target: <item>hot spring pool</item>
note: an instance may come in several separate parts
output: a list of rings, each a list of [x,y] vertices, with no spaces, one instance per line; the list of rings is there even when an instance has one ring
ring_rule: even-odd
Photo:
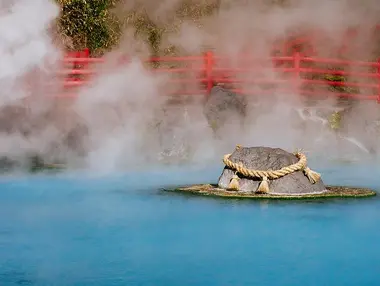
[[[295,201],[264,202],[214,199],[161,192],[159,186],[215,181],[220,171],[220,166],[213,169],[201,170],[166,170],[144,174],[117,175],[93,178],[83,175],[62,175],[55,177],[39,176],[19,178],[3,178],[0,182],[0,285],[136,285],[169,286],[202,285],[206,286],[239,285],[335,285],[354,286],[380,285],[380,196],[364,199],[357,199],[301,202]],[[368,167],[338,167],[321,170],[326,183],[337,184],[362,185],[380,191],[380,168],[375,168],[367,175]]]

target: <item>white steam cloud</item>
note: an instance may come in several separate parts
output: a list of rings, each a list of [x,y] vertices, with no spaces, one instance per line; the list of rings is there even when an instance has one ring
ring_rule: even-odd
[[[58,7],[49,1],[40,0],[32,1],[25,0],[23,1],[2,1],[2,9],[0,13],[0,53],[1,57],[0,66],[0,84],[1,82],[0,104],[4,104],[24,97],[30,95],[30,91],[24,86],[22,86],[22,82],[28,76],[33,77],[36,70],[45,70],[46,64],[58,58],[57,50],[53,46],[51,37],[47,34],[47,28],[58,15],[59,11]]]
[[[167,95],[166,90],[173,87],[172,76],[152,72],[141,60],[147,50],[126,31],[127,38],[118,49],[105,56],[107,64],[96,66],[98,72],[89,85],[78,90],[78,99],[51,99],[60,89],[48,87],[47,83],[54,83],[52,74],[59,70],[63,52],[53,42],[49,29],[59,15],[59,7],[49,0],[19,0],[15,1],[2,1],[0,8],[0,156],[24,158],[35,152],[48,161],[62,161],[73,167],[79,166],[101,171],[155,167],[168,163],[205,164],[219,162],[223,153],[231,151],[235,144],[276,146],[291,149],[299,147],[313,152],[341,156],[348,153],[365,154],[379,150],[374,132],[363,132],[363,121],[377,122],[379,114],[375,102],[360,104],[350,112],[347,138],[337,137],[326,127],[326,119],[315,113],[318,108],[330,111],[337,109],[335,100],[321,102],[314,106],[307,121],[300,119],[297,112],[304,109],[304,102],[298,95],[278,93],[275,97],[248,97],[248,109],[244,127],[232,120],[223,127],[219,137],[215,136],[203,112],[203,99],[201,95],[172,97]],[[238,67],[241,63],[237,55],[247,51],[259,58],[270,57],[272,42],[297,31],[319,29],[326,38],[316,44],[322,56],[330,56],[331,50],[339,44],[347,27],[358,23],[366,29],[376,25],[378,9],[374,1],[361,1],[360,7],[348,1],[301,1],[291,1],[283,7],[269,6],[259,1],[253,1],[243,5],[240,1],[222,1],[219,11],[202,19],[200,25],[184,20],[177,32],[163,36],[163,45],[175,44],[182,55],[202,53],[206,48],[230,57],[229,67]],[[160,24],[168,23],[178,1],[137,1],[124,4],[126,9],[142,6]],[[362,43],[349,56],[369,57],[375,44],[369,33],[361,36]],[[114,58],[124,51],[134,60],[123,66],[115,64]],[[261,77],[277,79],[278,75],[272,68],[262,71]],[[9,106],[28,107],[22,115],[9,111]]]

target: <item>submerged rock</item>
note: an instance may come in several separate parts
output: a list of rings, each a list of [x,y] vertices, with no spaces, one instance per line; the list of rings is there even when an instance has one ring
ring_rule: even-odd
[[[242,163],[244,167],[249,169],[266,171],[271,170],[278,170],[284,167],[297,163],[300,159],[293,154],[278,148],[260,147],[256,147],[246,148],[242,147],[235,150],[228,159],[234,163]],[[269,193],[276,194],[312,194],[324,192],[326,188],[322,180],[320,178],[317,182],[312,183],[305,174],[303,170],[300,170],[276,179],[269,179]],[[262,178],[249,178],[244,176],[237,172],[238,180],[238,187],[237,192],[248,193],[256,193],[259,187],[262,182]],[[218,186],[224,189],[228,189],[235,174],[235,171],[226,166],[218,182]]]

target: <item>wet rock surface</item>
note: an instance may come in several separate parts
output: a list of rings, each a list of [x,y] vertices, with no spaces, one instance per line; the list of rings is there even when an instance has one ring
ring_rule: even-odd
[[[255,147],[245,148],[243,147],[233,152],[230,158],[231,161],[236,163],[239,162],[243,163],[246,168],[258,170],[277,170],[295,163],[299,160],[296,156],[288,152],[278,148],[260,147]],[[302,171],[298,171],[275,180],[270,180],[269,185],[270,193],[287,194],[298,194],[319,193],[324,192],[326,188],[322,180],[320,180],[314,184],[312,184]],[[239,179],[239,188],[238,192],[247,193],[254,193],[258,189],[261,179],[246,178],[238,173]],[[218,184],[219,188],[227,189],[230,182],[235,172],[227,167],[225,167],[222,174],[219,179]]]

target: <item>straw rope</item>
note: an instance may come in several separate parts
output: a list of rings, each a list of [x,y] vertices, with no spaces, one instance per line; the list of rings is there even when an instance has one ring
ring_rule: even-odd
[[[257,170],[246,168],[241,162],[237,163],[232,162],[230,158],[232,154],[228,154],[224,155],[223,160],[224,164],[231,169],[235,171],[235,173],[230,183],[228,188],[234,190],[239,191],[239,182],[240,178],[238,177],[237,173],[239,173],[245,177],[252,178],[258,178],[263,179],[259,186],[256,192],[259,193],[269,193],[269,180],[274,180],[280,178],[298,171],[303,171],[306,176],[308,177],[309,181],[313,184],[320,180],[321,175],[307,167],[307,159],[305,155],[298,151],[294,155],[300,160],[295,163],[277,170]],[[237,145],[235,150],[239,150],[242,146]]]

